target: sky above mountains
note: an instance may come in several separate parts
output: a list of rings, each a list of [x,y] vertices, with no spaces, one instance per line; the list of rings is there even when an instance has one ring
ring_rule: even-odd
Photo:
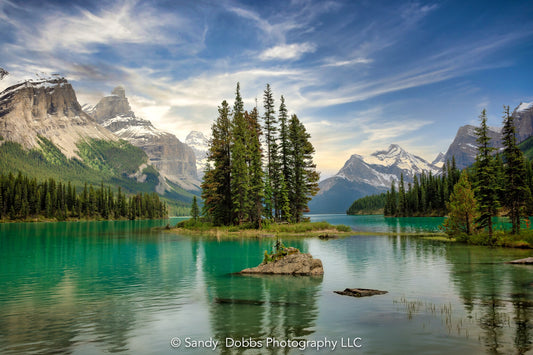
[[[353,153],[365,155],[394,143],[430,161],[448,148],[460,125],[477,123],[482,107],[488,110],[490,125],[501,125],[503,105],[510,105],[512,109],[521,103],[533,101],[533,3],[529,1],[304,1],[97,1],[0,1],[0,65],[11,73],[0,82],[0,89],[38,73],[64,75],[75,87],[80,103],[96,104],[101,97],[109,95],[114,86],[123,85],[136,115],[150,120],[159,128],[175,134],[183,141],[190,130],[199,130],[207,134],[223,99],[233,104],[236,83],[239,82],[247,110],[257,103],[262,113],[262,94],[266,84],[270,82],[278,107],[283,94],[290,113],[296,113],[308,129],[317,152],[316,159],[323,178],[334,174]]]

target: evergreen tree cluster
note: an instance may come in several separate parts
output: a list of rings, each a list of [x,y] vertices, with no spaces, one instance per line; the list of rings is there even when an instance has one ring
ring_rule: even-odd
[[[28,218],[43,217],[49,219],[63,220],[72,218],[77,219],[116,219],[127,218],[131,219],[144,218],[161,218],[167,216],[167,208],[165,203],[161,202],[158,195],[154,193],[141,193],[128,197],[118,188],[116,195],[109,187],[105,187],[102,183],[98,188],[85,184],[84,189],[77,194],[76,187],[69,182],[65,184],[52,178],[40,182],[35,178],[31,178],[19,172],[16,176],[12,173],[0,175],[0,220],[23,220]]]
[[[414,177],[413,182],[405,184],[402,173],[397,191],[395,185],[392,181],[391,188],[386,194],[384,206],[384,215],[400,217],[409,216],[442,216],[447,213],[447,209],[446,205],[453,190],[453,187],[459,179],[460,175],[460,170],[456,168],[455,158],[445,164],[441,175],[434,177],[431,173],[427,174],[423,173]]]
[[[425,175],[415,176],[413,184],[409,183],[406,189],[402,175],[397,190],[394,182],[383,200],[382,195],[367,197],[354,202],[348,213],[355,214],[369,206],[373,209],[382,201],[385,216],[449,215],[443,226],[446,232],[451,235],[469,235],[481,231],[487,231],[488,237],[487,244],[494,244],[492,217],[500,215],[508,216],[512,226],[511,234],[520,234],[524,217],[533,215],[533,161],[528,161],[517,144],[515,125],[508,106],[504,106],[502,136],[503,152],[497,152],[492,146],[488,135],[487,114],[483,109],[480,116],[480,126],[476,128],[477,155],[474,165],[461,172],[456,169],[454,160],[446,163],[442,175],[438,176]]]
[[[261,120],[257,107],[245,112],[239,84],[237,84],[235,101],[232,109],[225,99],[218,108],[218,116],[212,127],[212,132],[208,154],[208,163],[202,184],[202,198],[204,202],[203,215],[215,225],[241,225],[247,222],[259,229],[263,220],[295,222],[301,221],[310,199],[317,193],[319,176],[312,158],[315,151],[310,141],[310,136],[296,115],[289,115],[282,95],[277,118],[271,87],[267,84],[263,97],[264,114]]]
[[[346,213],[349,215],[364,214],[369,214],[379,212],[384,208],[387,198],[387,193],[380,193],[382,194],[370,195],[355,200],[352,204],[348,209]]]

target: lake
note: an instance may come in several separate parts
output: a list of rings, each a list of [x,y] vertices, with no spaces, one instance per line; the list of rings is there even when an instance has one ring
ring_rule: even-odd
[[[436,231],[443,218],[385,218],[377,216],[311,215],[311,219],[347,224],[358,230],[358,235],[337,240],[301,239],[283,239],[285,245],[296,247],[322,260],[325,272],[324,277],[238,276],[231,273],[261,263],[264,250],[271,250],[274,243],[271,239],[218,240],[214,238],[183,236],[151,229],[166,224],[168,220],[150,221],[19,223],[0,224],[0,354],[58,353],[81,354],[117,353],[134,354],[234,354],[336,353],[343,354],[489,354],[532,353],[533,329],[533,267],[504,264],[505,261],[532,256],[532,251],[459,245],[403,236],[397,233]],[[385,295],[357,298],[338,295],[332,291],[347,288],[369,288],[389,291]],[[392,233],[384,236],[364,235],[364,231]]]

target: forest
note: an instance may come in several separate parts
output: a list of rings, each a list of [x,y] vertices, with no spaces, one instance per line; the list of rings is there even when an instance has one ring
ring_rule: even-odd
[[[40,181],[35,178],[31,178],[19,172],[16,176],[12,173],[0,175],[0,221],[27,220],[43,219],[50,220],[87,219],[125,219],[162,218],[167,216],[167,208],[166,203],[162,202],[156,193],[140,193],[127,197],[119,187],[115,194],[110,187],[105,187],[102,182],[98,188],[86,183],[83,189],[78,193],[75,186],[69,182],[65,184],[52,178]]]

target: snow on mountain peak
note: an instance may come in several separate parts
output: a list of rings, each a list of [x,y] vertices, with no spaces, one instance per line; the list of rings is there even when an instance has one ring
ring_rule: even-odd
[[[522,112],[528,110],[533,107],[533,102],[527,103],[528,102],[524,102],[519,105],[516,111],[517,112]]]
[[[370,165],[376,165],[390,168],[392,167],[396,167],[402,170],[407,174],[411,176],[425,172],[431,172],[435,174],[439,172],[439,168],[420,157],[412,154],[404,150],[403,148],[396,144],[391,144],[387,150],[376,151],[369,156],[363,158],[364,162]]]

